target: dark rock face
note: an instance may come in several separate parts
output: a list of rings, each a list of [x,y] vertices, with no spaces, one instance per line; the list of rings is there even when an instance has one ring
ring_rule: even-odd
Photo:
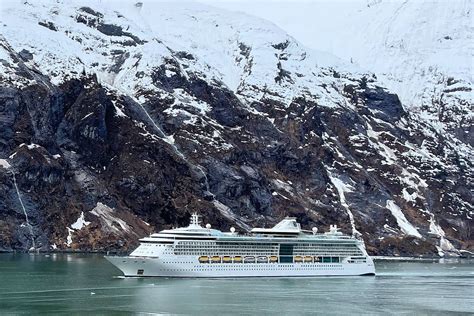
[[[234,91],[210,74],[193,70],[199,58],[192,52],[166,50],[169,54],[142,67],[143,52],[131,49],[158,40],[132,34],[124,25],[105,23],[104,13],[84,6],[70,19],[96,35],[105,36],[114,47],[100,56],[110,56],[110,64],[101,67],[114,80],[130,74],[136,84],[127,94],[86,69],[81,74],[72,72],[55,84],[57,78],[36,68],[34,51],[16,51],[0,38],[0,46],[12,59],[0,61],[6,70],[0,79],[0,250],[27,250],[34,247],[44,250],[126,251],[134,247],[138,238],[160,229],[187,225],[190,213],[196,211],[215,227],[225,230],[235,224],[242,232],[250,227],[273,225],[285,216],[296,216],[306,230],[315,225],[325,231],[330,224],[337,224],[346,233],[362,236],[370,253],[381,255],[417,255],[456,254],[458,249],[473,249],[473,163],[456,148],[451,135],[441,134],[406,111],[397,96],[378,86],[374,76],[357,76],[329,69],[318,70],[313,83],[324,91],[317,95],[296,88],[298,79],[308,75],[290,71],[292,41],[286,39],[271,45],[275,64],[270,80],[273,87],[242,81]],[[242,41],[236,44],[235,62],[243,65],[243,72],[250,77],[255,70],[254,48]],[[460,130],[465,144],[472,144],[472,124]],[[63,32],[62,26],[43,21],[40,28],[53,32]],[[284,91],[295,92],[289,102],[284,101]],[[81,38],[67,33],[69,39],[82,44]],[[300,62],[307,57],[305,53],[298,56]]]
[[[188,220],[189,212],[185,207],[203,208],[208,202],[203,201],[198,179],[188,165],[177,156],[170,145],[156,138],[139,136],[148,133],[147,126],[135,123],[127,117],[117,115],[117,108],[113,105],[127,107],[132,105],[123,100],[116,100],[91,78],[66,83],[51,92],[40,86],[33,86],[23,91],[2,90],[8,112],[14,116],[10,122],[17,131],[22,130],[21,136],[12,137],[12,132],[5,128],[2,140],[4,145],[2,153],[11,153],[12,169],[1,169],[2,197],[2,223],[7,231],[14,231],[14,235],[4,235],[2,245],[4,249],[29,249],[34,239],[36,246],[46,250],[53,243],[60,249],[66,249],[64,242],[69,228],[83,211],[86,215],[85,220],[93,223],[74,234],[73,249],[90,250],[101,250],[116,249],[119,238],[123,247],[129,247],[139,236],[151,232],[151,227],[183,224]],[[110,233],[94,221],[94,215],[90,212],[99,202],[113,209],[113,218],[127,223],[129,230]],[[18,196],[23,200],[33,231],[33,237],[26,231],[16,229],[24,220]],[[12,182],[12,171],[16,177],[19,189],[17,194]],[[148,226],[142,219],[154,226]],[[23,123],[27,128],[20,128]]]
[[[79,12],[75,18],[78,23],[81,23],[96,29],[100,32],[106,35],[117,37],[128,37],[133,41],[127,44],[131,46],[135,46],[138,44],[143,44],[146,42],[141,40],[136,36],[128,32],[123,31],[122,27],[117,25],[105,23],[103,21],[104,15],[88,7],[83,7],[78,10]],[[52,23],[48,24],[40,24],[49,28],[54,27]]]

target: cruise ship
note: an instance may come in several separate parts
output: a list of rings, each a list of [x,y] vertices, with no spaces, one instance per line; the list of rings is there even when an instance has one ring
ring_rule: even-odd
[[[128,256],[106,256],[106,259],[122,271],[125,276],[133,277],[289,277],[376,275],[373,261],[366,251],[363,240],[342,234],[335,225],[331,225],[329,232],[319,233],[315,227],[310,231],[302,230],[295,218],[287,217],[272,228],[254,228],[247,234],[239,235],[233,227],[227,232],[211,229],[211,225],[201,226],[198,214],[193,214],[188,227],[164,230],[141,239],[139,247]]]

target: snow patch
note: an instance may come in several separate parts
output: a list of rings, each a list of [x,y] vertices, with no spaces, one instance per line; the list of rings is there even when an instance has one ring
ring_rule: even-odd
[[[90,224],[90,222],[85,221],[83,212],[81,212],[81,214],[77,220],[69,227],[66,227],[68,232],[67,241],[66,239],[66,244],[69,248],[72,244],[73,240],[73,233],[78,230],[80,230],[84,227]],[[55,244],[52,249],[56,249],[54,246],[56,246]]]
[[[429,187],[425,180],[421,179],[420,176],[415,173],[411,173],[407,170],[404,167],[401,174],[403,178],[400,178],[401,182],[407,184],[408,186],[417,190],[419,190],[419,187],[425,188]]]
[[[218,209],[221,214],[228,219],[234,222],[242,228],[246,230],[246,231],[250,231],[251,227],[247,224],[244,222],[232,212],[230,208],[221,202],[217,200],[213,201],[214,206]]]
[[[126,222],[119,218],[114,215],[114,209],[98,201],[96,207],[90,211],[91,214],[96,215],[99,219],[103,227],[106,231],[117,233],[121,230],[127,232],[131,232],[131,228]],[[120,229],[116,226],[120,226]]]
[[[6,159],[0,159],[0,167],[5,168],[3,169],[7,169],[11,168],[11,166]]]
[[[171,77],[177,74],[173,71],[166,69],[165,72],[166,77]]]
[[[379,139],[379,134],[380,136],[381,132],[375,132],[372,128],[370,124],[367,124],[367,134],[369,142],[371,143],[373,147],[379,150],[379,154],[385,158],[385,161],[382,161],[382,164],[386,164],[390,165],[393,164],[397,161],[397,157],[394,151],[386,145]],[[376,140],[376,142],[372,141],[372,138]]]
[[[19,145],[20,148],[26,146],[28,146],[26,147],[30,150],[42,147],[40,145],[36,144],[33,143],[28,145],[24,143],[23,143]]]
[[[412,224],[408,221],[398,205],[397,206],[393,200],[387,200],[386,204],[386,208],[388,208],[391,212],[391,213],[395,218],[399,227],[405,234],[417,237],[418,238],[422,238],[421,234],[418,231]]]
[[[457,254],[459,253],[457,249],[452,245],[450,241],[445,238],[445,233],[444,231],[439,224],[436,223],[434,219],[434,215],[430,213],[431,217],[429,221],[430,223],[429,230],[430,228],[430,233],[436,235],[440,238],[440,242],[438,247],[437,245],[436,247],[438,251],[438,255],[441,257],[444,257],[446,252]]]
[[[90,224],[90,222],[85,221],[84,217],[84,213],[82,211],[81,214],[79,218],[72,224],[71,223],[71,228],[77,230],[79,230],[86,226]]]
[[[407,202],[415,202],[415,201],[418,196],[417,192],[413,192],[412,194],[408,193],[407,189],[405,188],[404,187],[402,191],[403,197]]]
[[[116,116],[121,117],[127,117],[127,116],[118,106],[114,105],[115,110],[116,114]]]
[[[278,189],[283,190],[287,192],[291,195],[293,196],[294,195],[292,187],[288,184],[278,179],[273,179],[272,182]]]
[[[73,241],[72,238],[72,234],[74,231],[74,230],[68,227],[66,227],[66,228],[68,232],[68,234],[66,244],[69,248],[70,247]]]
[[[348,192],[352,192],[353,187],[352,186],[345,183],[341,180],[339,178],[333,177],[329,172],[329,176],[332,183],[335,186],[339,196],[341,205],[344,207],[349,217],[352,229],[352,234],[355,235],[361,235],[361,234],[355,227],[355,223],[353,214],[348,205],[345,197],[345,193]]]
[[[94,114],[94,112],[90,112],[92,113],[89,113],[82,118],[81,120],[83,120],[89,117]]]
[[[165,137],[166,142],[172,145],[176,144],[175,143],[174,135],[169,135]]]

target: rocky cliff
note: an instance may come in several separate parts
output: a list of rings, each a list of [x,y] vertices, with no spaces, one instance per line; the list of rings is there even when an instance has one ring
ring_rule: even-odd
[[[0,247],[5,250],[128,250],[136,244],[137,238],[166,227],[186,225],[190,212],[197,211],[213,226],[226,230],[233,225],[243,232],[254,226],[270,226],[286,215],[296,216],[305,228],[315,226],[325,231],[330,224],[338,224],[344,232],[362,236],[373,255],[456,255],[460,249],[473,249],[473,186],[472,139],[460,141],[449,133],[443,133],[405,108],[396,94],[382,87],[374,74],[364,72],[329,55],[309,50],[272,24],[241,14],[228,12],[197,4],[174,4],[128,1],[106,4],[99,1],[50,1],[40,2],[11,1],[2,8],[0,31]]]

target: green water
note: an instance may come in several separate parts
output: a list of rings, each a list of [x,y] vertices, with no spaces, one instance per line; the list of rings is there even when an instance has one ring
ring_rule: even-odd
[[[275,278],[211,279],[173,279],[155,278],[141,279],[120,277],[120,272],[99,255],[71,254],[34,255],[30,254],[0,254],[0,315],[65,314],[88,314],[92,315],[111,314],[146,314],[217,315],[235,314],[244,315],[320,315],[376,314],[435,315],[458,314],[472,315],[474,311],[474,261],[419,262],[376,262],[377,277]]]

